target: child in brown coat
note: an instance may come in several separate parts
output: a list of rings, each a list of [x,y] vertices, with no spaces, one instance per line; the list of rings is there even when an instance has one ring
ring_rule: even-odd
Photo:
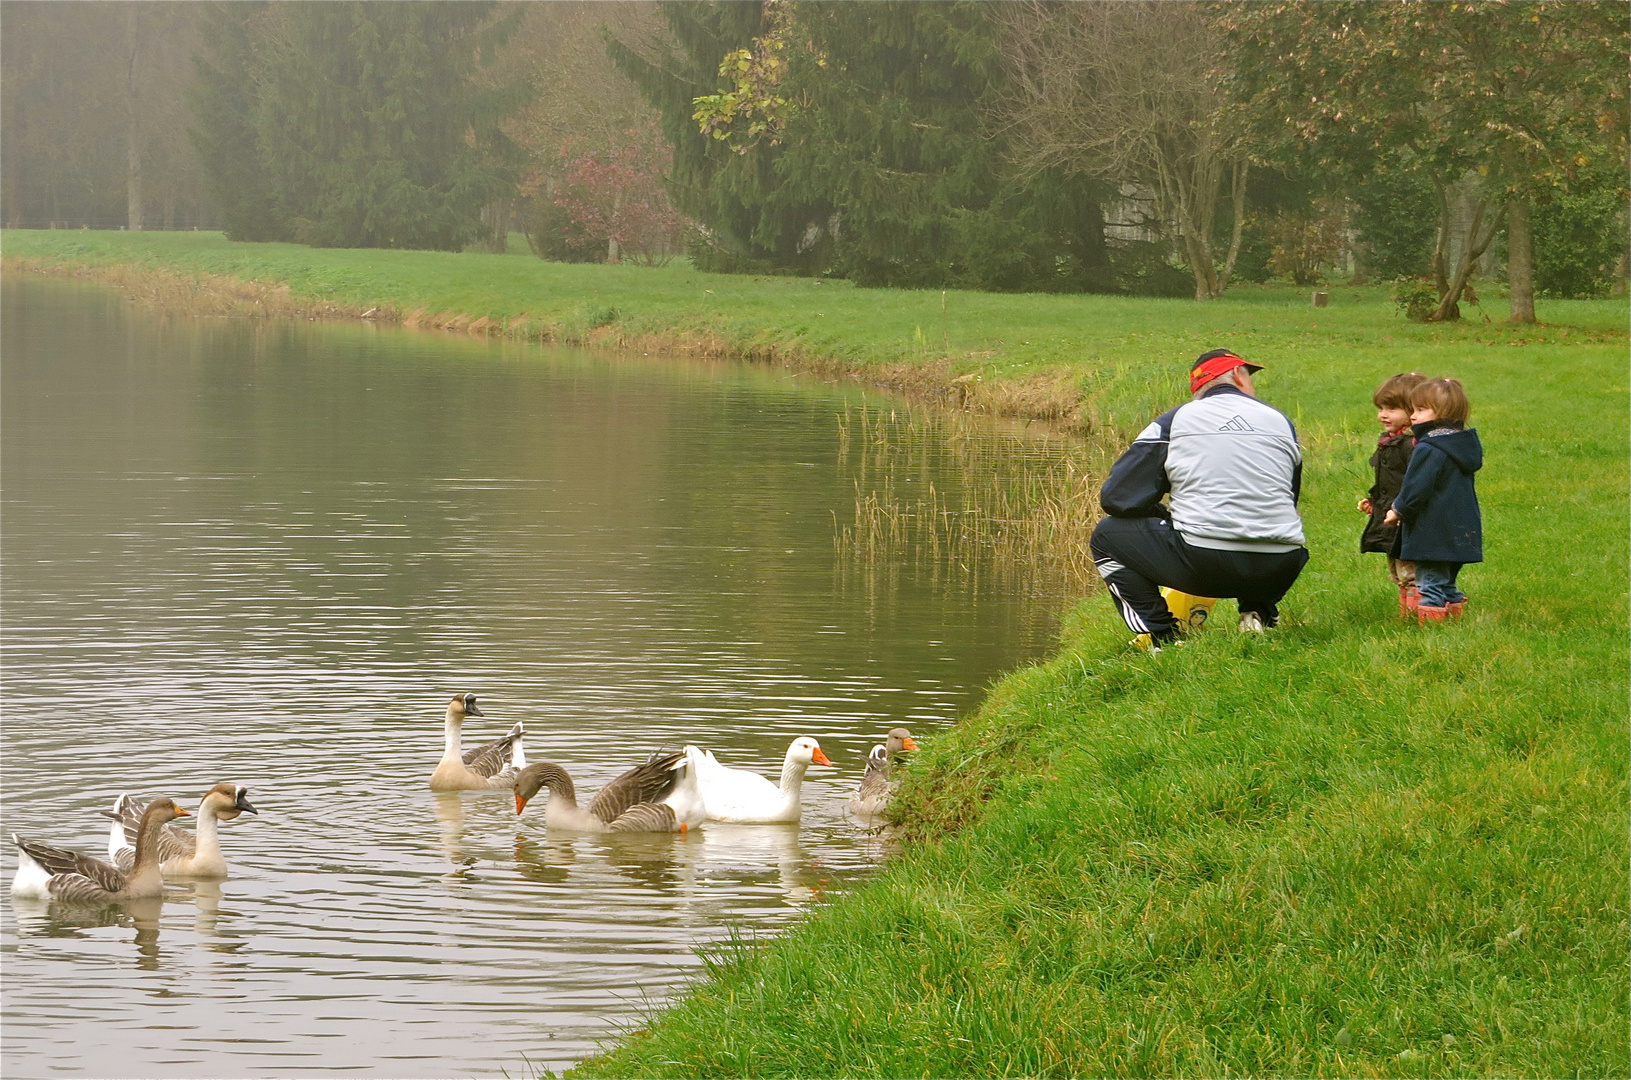
[[[1399,613],[1401,618],[1410,618],[1419,602],[1413,563],[1392,556],[1398,527],[1385,521],[1401,485],[1413,451],[1414,440],[1411,428],[1411,393],[1426,377],[1418,373],[1400,373],[1386,380],[1373,395],[1378,421],[1384,429],[1369,462],[1374,471],[1374,482],[1367,496],[1359,500],[1358,509],[1370,516],[1361,538],[1361,552],[1378,552],[1388,555],[1388,572],[1399,591]]]

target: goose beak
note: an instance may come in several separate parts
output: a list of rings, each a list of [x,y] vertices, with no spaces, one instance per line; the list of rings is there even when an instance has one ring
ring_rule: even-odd
[[[833,763],[818,746],[812,751],[812,762],[818,765],[829,766]]]
[[[516,814],[520,815],[523,811],[528,801],[528,799],[516,793],[515,798]]]
[[[914,751],[918,750],[918,746],[912,738],[908,736],[903,742],[902,749],[906,751]]]
[[[193,816],[191,811],[189,811],[178,805],[176,807],[176,814],[178,817]]]
[[[234,808],[240,811],[258,815],[258,811],[248,802],[247,798],[240,796],[236,802]]]

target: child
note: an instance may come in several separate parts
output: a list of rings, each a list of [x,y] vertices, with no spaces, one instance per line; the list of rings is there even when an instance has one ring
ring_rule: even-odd
[[[1418,373],[1400,373],[1386,380],[1372,396],[1383,431],[1369,462],[1374,471],[1374,482],[1367,497],[1360,499],[1357,508],[1370,516],[1361,538],[1361,551],[1388,554],[1388,574],[1399,589],[1399,618],[1411,618],[1417,606],[1418,596],[1413,563],[1392,556],[1398,530],[1397,526],[1384,522],[1401,484],[1411,457],[1414,441],[1411,431],[1410,392],[1426,378]]]
[[[1464,564],[1482,561],[1481,522],[1473,475],[1482,465],[1482,448],[1475,429],[1464,428],[1471,409],[1461,383],[1453,378],[1424,380],[1411,391],[1412,427],[1417,443],[1401,486],[1384,521],[1401,525],[1397,556],[1414,562],[1420,599],[1417,615],[1420,624],[1460,617],[1468,600],[1456,586],[1456,577]]]

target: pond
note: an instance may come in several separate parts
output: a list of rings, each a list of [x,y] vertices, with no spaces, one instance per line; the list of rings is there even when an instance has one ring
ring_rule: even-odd
[[[869,747],[897,724],[928,740],[976,706],[989,683],[1051,646],[1060,597],[996,575],[944,574],[914,562],[857,572],[835,538],[854,517],[859,483],[843,443],[857,416],[891,416],[899,402],[764,366],[569,350],[364,325],[203,319],[145,310],[111,289],[7,275],[0,324],[0,506],[5,831],[101,856],[115,794],[170,795],[191,808],[217,780],[245,784],[258,811],[221,827],[232,876],[222,884],[174,884],[162,903],[80,911],[5,899],[3,1006],[4,1076],[521,1076],[569,1066],[633,1025],[700,971],[697,950],[735,933],[764,936],[865,876],[885,854],[883,841],[843,813]],[[457,692],[476,692],[485,716],[466,723],[467,746],[525,721],[529,759],[558,761],[589,791],[657,749],[697,741],[730,764],[775,774],[791,738],[816,736],[834,765],[810,772],[800,826],[708,826],[685,836],[607,837],[547,832],[538,804],[518,819],[507,793],[431,794],[425,782],[441,753],[444,708]],[[929,441],[890,482],[901,490],[958,490],[957,453]],[[993,429],[969,438],[1046,460],[1049,446]]]

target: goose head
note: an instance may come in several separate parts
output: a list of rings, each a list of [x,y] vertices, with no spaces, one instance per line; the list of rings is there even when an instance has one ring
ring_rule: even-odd
[[[166,797],[158,797],[149,803],[142,816],[141,828],[144,832],[168,823],[180,817],[192,816],[190,812],[178,805],[173,799]]]
[[[473,693],[466,693],[461,695],[456,695],[452,698],[447,711],[448,719],[460,723],[467,716],[481,716],[485,715],[476,707],[477,696]]]
[[[790,762],[797,762],[807,766],[812,764],[827,766],[832,764],[830,760],[821,749],[816,739],[809,737],[801,737],[794,740],[790,745],[787,757]]]
[[[561,794],[570,801],[575,801],[575,791],[570,776],[559,766],[549,762],[540,762],[523,768],[517,775],[514,786],[516,814],[520,815],[529,801],[542,789],[548,786],[553,794]]]
[[[258,815],[258,811],[248,801],[246,787],[228,782],[218,784],[207,792],[200,807],[200,813],[207,807],[213,810],[218,820],[231,821],[244,812]]]
[[[902,751],[915,751],[919,748],[905,727],[897,727],[887,732],[887,752],[891,756]]]

